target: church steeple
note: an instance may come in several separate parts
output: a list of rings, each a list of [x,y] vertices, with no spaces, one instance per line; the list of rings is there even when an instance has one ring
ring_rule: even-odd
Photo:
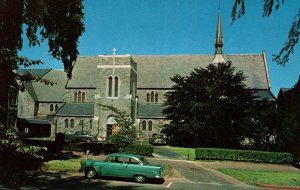
[[[220,62],[224,63],[225,61],[224,57],[223,56],[223,44],[222,29],[221,25],[220,10],[218,12],[218,18],[217,27],[215,43],[215,56],[213,62],[214,63],[220,63]]]
[[[218,11],[218,16],[217,29],[216,33],[215,46],[215,53],[217,54],[221,54],[223,53],[222,50],[223,45],[222,30],[221,26],[220,11]]]

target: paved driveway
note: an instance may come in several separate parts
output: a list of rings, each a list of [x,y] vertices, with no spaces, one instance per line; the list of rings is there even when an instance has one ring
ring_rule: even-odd
[[[179,154],[172,151],[164,146],[155,146],[154,149],[154,154],[153,154],[155,158],[149,158],[151,163],[160,163],[166,165],[170,165],[173,169],[175,176],[167,180],[167,184],[171,184],[172,188],[194,189],[197,187],[201,186],[201,189],[261,189],[259,188],[250,186],[243,183],[233,178],[215,170],[211,169],[207,167],[204,167],[198,163],[193,161],[187,161],[187,158]]]
[[[153,156],[156,158],[173,159],[172,160],[174,159],[177,160],[185,160],[188,158],[182,155],[172,151],[165,146],[154,146],[154,151]]]
[[[62,189],[81,190],[90,189],[88,190],[105,189],[138,190],[140,189],[145,190],[175,189],[190,190],[235,190],[241,189],[242,190],[257,190],[262,188],[253,187],[246,185],[230,177],[219,172],[191,161],[187,161],[185,157],[171,151],[165,147],[155,147],[154,154],[155,158],[147,158],[152,163],[158,163],[171,166],[174,171],[174,176],[170,178],[166,178],[166,181],[162,184],[149,183],[141,184],[134,183],[133,180],[129,180],[106,178],[99,178],[90,180],[83,178],[83,173],[79,173],[75,175],[43,172],[33,172],[25,173],[19,176],[24,182],[19,189],[25,190],[30,189]],[[15,189],[4,185],[0,185],[0,190]],[[95,156],[96,159],[103,159],[103,155]]]

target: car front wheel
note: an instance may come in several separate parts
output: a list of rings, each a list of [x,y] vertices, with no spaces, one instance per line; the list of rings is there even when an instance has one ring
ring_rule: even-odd
[[[146,177],[142,175],[135,175],[134,177],[134,181],[137,183],[144,183],[146,181]]]
[[[90,168],[89,168],[85,170],[85,174],[86,178],[90,179],[95,178],[97,174],[95,170],[96,169]]]

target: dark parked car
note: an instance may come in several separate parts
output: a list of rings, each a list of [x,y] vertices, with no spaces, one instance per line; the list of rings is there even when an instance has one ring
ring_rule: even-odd
[[[155,145],[166,145],[166,140],[162,134],[158,134],[154,133],[150,139],[149,137],[149,143]]]
[[[96,141],[97,139],[96,137],[84,131],[78,131],[73,134],[66,134],[65,137],[65,141],[68,142],[89,142]]]
[[[158,165],[150,164],[143,156],[139,155],[119,153],[114,153],[108,155],[104,161],[96,160],[85,160],[81,162],[81,169],[84,171],[86,178],[93,178],[97,176],[105,176],[118,177],[133,178],[136,183],[142,183],[151,178],[154,179],[158,179],[163,182],[164,176],[164,168],[162,165]]]

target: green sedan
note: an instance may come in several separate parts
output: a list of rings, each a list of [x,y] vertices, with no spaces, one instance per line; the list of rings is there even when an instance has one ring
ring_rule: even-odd
[[[150,178],[154,179],[158,179],[162,181],[164,180],[164,168],[162,165],[158,165],[150,164],[143,156],[139,155],[129,154],[118,153],[114,153],[108,155],[106,159],[102,161],[98,160],[85,160],[81,162],[81,169],[84,171],[86,178],[93,178],[97,176],[105,176],[118,177],[133,178],[135,182],[139,183],[143,183]]]

